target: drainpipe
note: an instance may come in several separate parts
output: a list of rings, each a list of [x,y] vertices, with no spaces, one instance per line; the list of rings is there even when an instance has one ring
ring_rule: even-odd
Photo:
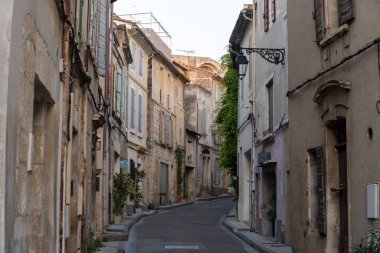
[[[61,205],[59,217],[60,226],[58,240],[61,239],[61,244],[60,246],[61,252],[66,252],[66,245],[65,241],[68,228],[66,226],[66,205],[67,201],[66,200],[67,196],[66,192],[67,184],[67,168],[68,163],[67,159],[68,155],[68,143],[67,145],[68,137],[68,133],[69,129],[67,127],[66,120],[70,120],[67,118],[69,111],[68,105],[69,95],[69,88],[70,82],[69,78],[70,68],[70,55],[69,48],[70,26],[67,22],[66,24],[67,17],[65,13],[65,2],[62,0],[60,1],[61,11],[61,17],[63,20],[62,51],[63,65],[63,77],[62,98],[61,103],[62,107],[62,122],[61,129],[66,132],[66,135],[61,137],[62,144],[64,145],[63,150],[63,157],[64,163],[63,167],[60,172],[60,201]],[[60,164],[59,168],[62,166]]]

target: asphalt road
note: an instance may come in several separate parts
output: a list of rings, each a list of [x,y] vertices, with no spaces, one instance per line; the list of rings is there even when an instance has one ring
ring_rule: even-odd
[[[157,215],[149,216],[143,219],[133,227],[129,234],[129,240],[123,243],[123,247],[127,253],[172,253],[176,252],[181,253],[195,252],[220,253],[242,253],[244,252],[255,253],[255,251],[222,226],[222,216],[235,205],[232,198],[226,198],[209,201],[204,201],[170,210],[161,212]]]

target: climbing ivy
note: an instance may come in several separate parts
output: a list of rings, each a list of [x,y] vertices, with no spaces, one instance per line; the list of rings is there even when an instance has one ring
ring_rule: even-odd
[[[237,171],[237,133],[238,111],[238,77],[233,67],[231,58],[228,53],[221,57],[221,67],[227,71],[221,81],[225,88],[225,92],[221,99],[216,118],[216,122],[218,133],[222,140],[222,143],[220,147],[219,160],[219,167],[225,170],[236,179]],[[232,182],[233,185],[239,185],[235,182]]]
[[[218,134],[222,140],[219,150],[219,168],[226,171],[232,178],[231,186],[235,189],[235,193],[239,195],[239,180],[237,176],[237,134],[238,112],[238,77],[232,63],[232,60],[229,54],[226,54],[221,57],[221,68],[226,71],[222,81],[225,91],[219,103],[219,106],[215,122],[217,127]]]
[[[177,175],[177,179],[178,193],[180,196],[181,192],[181,185],[183,181],[183,163],[185,156],[185,149],[180,146],[178,146],[175,152],[176,156],[177,164],[178,168]]]

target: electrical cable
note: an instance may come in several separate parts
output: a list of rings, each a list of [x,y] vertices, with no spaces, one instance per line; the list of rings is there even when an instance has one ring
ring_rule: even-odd
[[[335,69],[351,59],[359,55],[367,50],[373,46],[380,43],[380,37],[377,38],[360,49],[355,53],[344,58],[338,63],[323,71],[319,73],[312,78],[309,79],[305,81],[301,84],[297,86],[296,87],[295,89],[287,91],[286,96],[289,97],[294,93],[308,84],[313,81],[317,79],[323,75]]]

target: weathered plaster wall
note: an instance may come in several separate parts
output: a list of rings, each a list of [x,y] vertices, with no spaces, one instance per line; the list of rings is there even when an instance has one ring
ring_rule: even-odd
[[[7,234],[5,252],[51,252],[55,250],[55,233],[57,229],[56,217],[57,213],[55,184],[57,173],[59,114],[60,108],[59,89],[58,56],[60,52],[61,32],[60,21],[56,5],[53,1],[31,1],[26,4],[19,2],[8,8],[6,15],[0,15],[10,18],[7,14],[12,14],[13,22],[8,24],[8,37],[11,41],[10,47],[5,46],[5,52],[10,52],[9,68],[8,77],[4,83],[9,87],[6,97],[13,98],[5,102],[8,106],[1,107],[7,110],[6,133],[7,160],[5,168],[9,171],[5,187],[9,190],[5,204],[7,211],[3,217],[7,220]],[[26,172],[28,135],[33,132],[35,136],[34,166],[32,172]],[[49,156],[45,156],[48,149],[50,151]],[[48,210],[45,205],[52,206]]]
[[[367,130],[372,127],[374,133],[378,133],[380,128],[379,121],[379,115],[375,105],[380,96],[377,50],[375,45],[359,56],[313,82],[289,98],[289,116],[291,123],[289,127],[289,144],[292,148],[289,160],[289,169],[288,186],[291,193],[288,197],[287,228],[288,235],[287,242],[294,245],[295,251],[322,252],[332,252],[338,249],[336,243],[338,233],[332,227],[337,227],[336,210],[332,207],[334,196],[328,188],[333,187],[332,178],[327,178],[326,190],[328,231],[326,237],[321,236],[307,225],[309,217],[308,211],[310,207],[309,200],[305,194],[308,190],[306,156],[306,151],[311,148],[327,144],[332,141],[327,136],[328,131],[321,119],[323,105],[319,105],[313,102],[313,98],[317,89],[324,81],[336,79],[350,82],[352,86],[348,93],[346,126],[347,134],[348,200],[349,246],[356,244],[369,228],[380,229],[379,220],[369,220],[366,216],[366,183],[380,181],[378,152],[380,145],[378,137],[374,134],[373,139],[369,140]],[[355,52],[378,36],[376,25],[380,21],[377,11],[380,7],[378,2],[372,1],[355,1],[355,17],[346,34],[336,39],[329,45],[323,48],[315,44],[315,22],[309,14],[314,8],[313,3],[309,2],[297,3],[288,1],[288,22],[289,39],[288,48],[289,64],[293,64],[289,71],[289,85],[291,89],[349,55]],[[332,154],[325,153],[331,166]],[[336,94],[330,93],[328,99],[336,99]],[[331,173],[331,169],[326,166],[326,172]],[[292,208],[297,205],[297,209]]]

